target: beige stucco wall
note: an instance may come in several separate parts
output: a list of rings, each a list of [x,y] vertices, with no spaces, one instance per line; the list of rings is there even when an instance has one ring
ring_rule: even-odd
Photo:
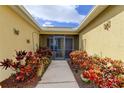
[[[40,47],[47,47],[47,39],[49,35],[42,35],[41,33],[40,38]]]
[[[7,6],[0,6],[0,60],[1,60],[5,58],[13,58],[13,57],[15,54],[15,50],[22,50],[33,51],[34,48],[35,50],[38,45],[39,47],[39,32],[20,16],[18,15],[12,10]],[[4,80],[6,78],[11,74],[11,70],[2,70],[0,67],[0,81]],[[20,31],[20,34],[19,35],[15,35],[13,29],[14,28]],[[29,44],[25,41],[28,39],[30,40],[30,43]]]
[[[119,59],[124,60],[124,29],[124,6],[110,6],[105,10],[98,16],[88,25],[82,31],[79,36],[79,47],[80,49],[84,49],[90,54],[95,54],[99,55],[103,57],[108,56],[106,57],[110,57],[114,59]],[[108,31],[104,29],[104,24],[105,24],[109,21],[111,21],[111,26],[109,30]]]

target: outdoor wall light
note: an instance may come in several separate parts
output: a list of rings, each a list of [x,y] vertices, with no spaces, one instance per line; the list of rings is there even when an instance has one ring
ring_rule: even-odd
[[[19,30],[15,29],[14,27],[13,30],[15,35],[19,35]]]
[[[104,29],[108,31],[110,29],[111,25],[111,21],[108,21],[108,22],[104,24]]]
[[[30,42],[30,40],[28,39],[26,41],[28,45]]]

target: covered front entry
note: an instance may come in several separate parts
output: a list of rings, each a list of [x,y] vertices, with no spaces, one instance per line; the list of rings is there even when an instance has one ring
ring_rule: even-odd
[[[53,59],[64,59],[68,58],[69,53],[73,50],[74,50],[74,38],[73,37],[63,36],[49,36],[47,39],[47,45],[53,52]]]

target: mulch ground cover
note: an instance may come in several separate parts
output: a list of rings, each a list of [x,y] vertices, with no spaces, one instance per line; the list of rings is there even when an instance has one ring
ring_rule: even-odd
[[[35,76],[31,79],[24,82],[19,82],[15,81],[15,76],[13,75],[12,74],[9,78],[4,80],[5,81],[0,82],[0,84],[2,87],[3,88],[32,88],[36,87],[36,85],[38,84],[38,80],[39,81],[37,76]]]
[[[2,88],[35,88],[40,80],[42,80],[42,77],[43,76],[50,64],[49,64],[45,66],[44,71],[42,75],[42,76],[39,77],[36,76],[38,75],[35,76],[31,79],[23,82],[19,82],[15,81],[15,77],[16,76],[12,75],[8,78],[4,80],[1,82],[0,81],[0,86],[1,84]],[[50,63],[51,63],[51,62],[50,61]]]
[[[97,88],[97,86],[94,86],[96,85],[91,82],[87,82],[87,83],[83,81],[82,81],[80,76],[82,72],[81,70],[75,71],[75,69],[74,69],[72,64],[70,59],[69,61],[68,59],[68,63],[71,69],[76,80],[80,88]]]

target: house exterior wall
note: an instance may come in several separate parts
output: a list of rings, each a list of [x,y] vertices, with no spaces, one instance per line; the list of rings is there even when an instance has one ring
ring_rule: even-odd
[[[124,6],[110,6],[107,8],[91,22],[83,29],[79,35],[79,49],[84,50],[86,50],[90,55],[96,54],[103,57],[110,57],[114,59],[119,59],[124,60],[124,28]],[[111,23],[110,28],[108,26],[108,30],[104,29],[104,24],[108,24],[106,23]]]
[[[74,50],[79,50],[79,35],[72,36],[74,37]]]
[[[32,51],[36,49],[39,45],[39,32],[20,16],[17,14],[12,10],[11,10],[9,6],[0,6],[0,60],[3,60],[5,58],[13,58],[13,57],[15,54],[15,50],[21,50]],[[5,71],[6,70],[1,70],[1,67],[0,69],[0,81],[1,81],[10,76],[10,71],[13,72],[9,69]],[[18,30],[19,30],[19,35],[15,35],[13,30],[14,28]],[[26,43],[27,39],[30,40],[30,43]]]
[[[42,35],[41,33],[40,38],[40,47],[47,47],[47,38],[50,36],[48,35]]]

